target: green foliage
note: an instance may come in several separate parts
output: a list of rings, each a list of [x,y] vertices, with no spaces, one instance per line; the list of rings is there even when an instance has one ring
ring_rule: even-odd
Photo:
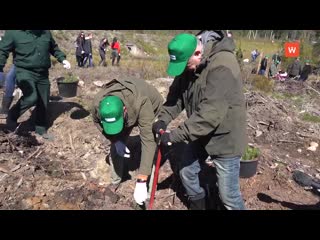
[[[285,99],[286,98],[285,94],[283,94],[279,92],[273,92],[272,95],[273,98],[280,99]]]
[[[320,117],[318,116],[311,115],[310,113],[304,113],[301,117],[302,120],[310,122],[319,123],[320,123]]]
[[[319,64],[320,60],[320,42],[313,45],[312,53],[312,56],[314,60],[314,63]]]
[[[254,75],[252,79],[251,77],[252,84],[255,90],[258,90],[267,93],[269,93],[273,91],[274,84],[274,80],[268,78],[262,75]]]
[[[70,72],[66,73],[61,82],[68,83],[77,82],[79,80],[78,77],[73,74],[71,73],[73,72]]]
[[[242,160],[252,160],[256,158],[260,155],[260,151],[259,148],[248,146],[247,146],[245,151],[242,157]]]
[[[302,109],[304,102],[304,96],[297,95],[292,93],[284,92],[286,93],[274,92],[273,91],[272,96],[277,99],[286,100],[286,101],[292,103],[290,104],[300,109]]]
[[[148,43],[146,42],[141,39],[137,39],[136,44],[138,47],[139,48],[143,51],[151,55],[156,55],[157,53],[156,49]]]

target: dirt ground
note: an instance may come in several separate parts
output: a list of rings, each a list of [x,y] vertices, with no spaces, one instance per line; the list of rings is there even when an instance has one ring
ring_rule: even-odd
[[[107,194],[106,187],[110,182],[110,174],[108,161],[109,143],[97,130],[88,111],[94,95],[100,89],[94,81],[106,82],[115,77],[122,77],[124,71],[121,67],[97,67],[90,69],[75,69],[83,83],[78,89],[78,95],[73,98],[59,98],[55,79],[61,72],[52,68],[50,73],[51,85],[51,100],[49,106],[49,132],[55,136],[54,141],[47,141],[35,135],[32,128],[33,113],[31,109],[19,119],[20,125],[15,134],[5,132],[4,127],[4,120],[0,124],[0,209],[67,209],[82,210],[86,209],[103,210],[111,209],[124,210],[138,209],[133,203],[134,179],[139,162],[140,150],[138,129],[134,129],[128,145],[133,156],[127,162],[128,177],[121,185],[115,198]],[[293,81],[275,83],[275,92],[306,96],[306,101],[298,108],[291,100],[275,98],[269,95],[253,91],[246,91],[248,118],[248,135],[250,144],[259,147],[261,151],[257,174],[250,179],[241,179],[241,190],[247,208],[257,210],[320,209],[319,196],[310,190],[299,186],[292,179],[292,170],[300,169],[314,177],[320,178],[320,161],[319,146],[315,151],[307,150],[311,142],[320,143],[320,124],[303,121],[299,118],[301,107],[306,111],[319,115],[320,93],[320,82],[300,83]],[[187,210],[184,190],[177,176],[172,173],[183,146],[179,145],[168,151],[163,152],[164,157],[160,171],[158,188],[153,208],[157,210]],[[214,169],[204,165],[201,174],[202,184],[210,195],[209,209],[220,209],[215,183]],[[165,96],[172,79],[163,78],[150,81]],[[174,128],[186,117],[182,113],[168,128]],[[97,69],[105,75],[94,78]]]

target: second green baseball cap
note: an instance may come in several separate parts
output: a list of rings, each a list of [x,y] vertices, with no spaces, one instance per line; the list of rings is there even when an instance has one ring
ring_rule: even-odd
[[[184,70],[190,57],[192,56],[197,46],[197,39],[195,35],[183,33],[177,35],[169,42],[168,47],[168,51],[170,58],[170,60],[167,71],[168,75],[173,76],[177,76],[181,74]]]
[[[101,121],[101,123],[103,127],[104,132],[109,135],[114,135],[120,133],[122,130],[124,125],[123,110],[123,103],[121,99],[119,97],[115,96],[108,96],[104,98],[103,98],[99,105],[99,110]]]

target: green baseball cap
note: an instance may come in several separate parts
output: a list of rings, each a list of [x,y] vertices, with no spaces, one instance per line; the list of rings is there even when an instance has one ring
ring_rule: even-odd
[[[170,60],[167,71],[168,75],[173,76],[177,76],[181,74],[184,70],[190,57],[192,56],[197,46],[197,39],[195,35],[182,33],[177,35],[169,42],[168,47],[168,51],[170,58]]]
[[[122,130],[124,125],[123,110],[123,103],[122,101],[119,97],[115,96],[108,96],[104,98],[103,98],[99,105],[99,110],[101,121],[103,128],[104,132],[109,135],[114,135],[120,133]]]

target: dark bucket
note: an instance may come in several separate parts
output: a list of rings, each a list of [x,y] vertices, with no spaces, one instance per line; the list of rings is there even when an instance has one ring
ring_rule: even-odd
[[[77,95],[77,91],[78,83],[80,81],[72,82],[63,82],[64,78],[59,78],[57,79],[57,83],[59,94],[59,96],[68,98],[69,97],[75,97]]]
[[[257,170],[258,163],[258,159],[253,159],[255,160],[241,160],[240,163],[240,177],[243,178],[248,178],[252,177],[256,174]]]

